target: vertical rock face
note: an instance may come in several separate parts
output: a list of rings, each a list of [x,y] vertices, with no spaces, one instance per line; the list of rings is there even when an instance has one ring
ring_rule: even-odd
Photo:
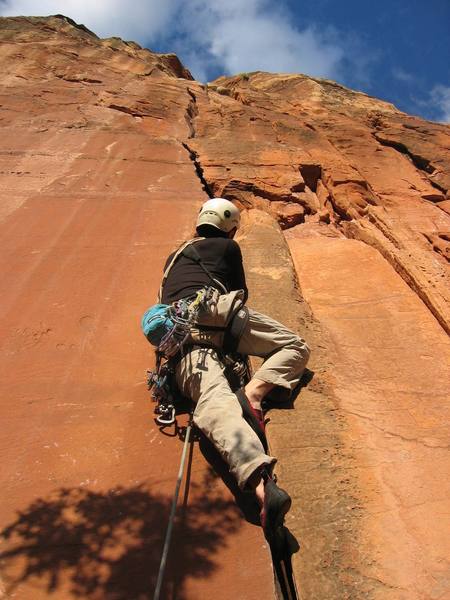
[[[187,119],[192,100],[188,90],[199,88],[175,57],[158,56],[118,40],[103,41],[59,18],[1,20],[0,69],[3,75],[0,103],[1,259],[1,415],[5,436],[1,451],[3,492],[0,510],[2,537],[2,594],[33,600],[44,598],[152,598],[179,465],[185,419],[179,419],[180,430],[157,430],[145,383],[145,370],[152,366],[153,353],[140,332],[140,315],[155,300],[165,259],[176,244],[192,234],[192,224],[205,193],[184,143],[190,131]],[[243,518],[231,493],[205,460],[211,453],[196,441],[188,454],[188,485],[182,492],[161,598],[238,598],[243,590],[248,599],[273,598],[274,589],[270,555],[259,528]],[[252,556],[252,571],[241,568],[239,555]]]
[[[135,598],[151,595],[180,445],[156,431],[144,399],[143,373],[150,359],[137,327],[140,313],[154,299],[166,254],[190,234],[199,204],[209,196],[225,196],[246,209],[241,239],[251,291],[250,303],[300,332],[312,346],[312,379],[289,410],[272,410],[269,434],[283,482],[295,500],[287,524],[301,544],[293,565],[301,598],[440,599],[450,593],[445,516],[448,512],[448,419],[449,359],[450,128],[401,113],[394,106],[331,82],[298,75],[253,73],[220,79],[206,87],[194,81],[175,55],[158,55],[117,38],[103,40],[66,17],[0,19],[0,129],[0,227],[2,242],[2,342],[3,420],[9,424],[8,440],[3,454],[5,499],[1,515],[7,541],[4,589],[18,589],[23,598],[46,598],[57,589],[58,597]],[[187,598],[218,597],[272,598],[273,590],[268,553],[259,530],[240,517],[228,492],[207,468],[195,446],[191,492],[184,495],[187,508],[178,525],[178,539],[165,593]],[[67,562],[57,562],[54,548],[67,547]],[[89,566],[73,547],[86,549]]]
[[[449,258],[449,207],[450,131],[449,126],[429,123],[401,113],[391,105],[345,88],[332,82],[291,75],[287,76],[257,73],[231,78],[223,78],[208,87],[208,97],[198,101],[201,118],[197,119],[196,134],[191,144],[206,181],[215,194],[223,194],[236,199],[246,206],[260,207],[275,215],[283,228],[315,223],[337,227],[343,235],[361,240],[373,246],[388,260],[426,304],[445,329],[449,333],[449,284],[447,266]]]

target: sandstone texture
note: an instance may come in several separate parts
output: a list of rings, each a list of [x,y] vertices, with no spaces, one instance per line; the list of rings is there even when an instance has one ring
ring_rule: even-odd
[[[8,599],[75,598],[152,599],[183,443],[172,427],[164,436],[153,423],[153,408],[145,383],[145,372],[153,363],[152,351],[140,332],[140,315],[155,300],[165,259],[176,244],[191,234],[192,224],[205,194],[183,141],[190,134],[186,119],[191,99],[176,61],[142,52],[121,42],[118,51],[60,18],[2,20],[1,70],[5,81],[1,93],[1,170],[2,218],[1,291],[2,478],[2,592]],[[163,589],[162,598],[248,597],[253,600],[275,596],[270,554],[260,528],[245,519],[232,494],[202,455],[209,455],[197,441],[190,450],[190,486],[182,490],[173,544]],[[68,70],[72,52],[86,57],[75,61],[77,81],[53,73],[54,64]],[[252,570],[242,569],[240,555],[252,556]]]
[[[3,574],[0,588],[5,597],[31,599],[51,598],[140,599],[152,597],[187,418],[180,417],[180,430],[163,433],[154,425],[144,377],[154,358],[139,330],[140,315],[155,297],[165,256],[190,234],[200,203],[216,194],[233,200],[244,210],[240,236],[250,288],[250,305],[289,325],[307,339],[313,352],[305,383],[294,403],[270,410],[269,436],[281,483],[294,498],[286,524],[301,546],[291,559],[299,598],[311,600],[442,600],[450,595],[449,491],[450,285],[450,127],[404,114],[390,104],[331,82],[298,75],[245,73],[204,85],[196,82],[175,55],[159,55],[118,38],[101,39],[81,25],[61,16],[0,19],[0,184],[2,388],[2,502],[0,508]],[[197,440],[190,446],[188,480],[182,492],[163,598],[271,599],[276,595],[269,553],[250,499],[240,496],[205,440]]]

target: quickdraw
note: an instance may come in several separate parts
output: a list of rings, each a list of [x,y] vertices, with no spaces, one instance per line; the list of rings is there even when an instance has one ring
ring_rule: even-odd
[[[171,381],[175,371],[168,360],[163,364],[161,364],[161,357],[157,362],[156,369],[147,371],[147,380],[148,390],[152,392],[152,399],[157,404],[154,410],[156,415],[156,420],[159,425],[166,426],[173,424],[175,421],[175,415],[174,396]]]

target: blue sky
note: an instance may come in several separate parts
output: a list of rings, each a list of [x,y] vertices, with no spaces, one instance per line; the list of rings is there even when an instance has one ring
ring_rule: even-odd
[[[428,119],[450,122],[450,0],[319,0],[174,0],[0,0],[0,15],[44,15],[62,13],[85,25],[102,37],[117,36],[133,40],[157,52],[176,52],[197,79],[208,82],[220,75],[259,70],[288,73],[297,72],[318,77],[325,77],[393,103],[402,110]]]

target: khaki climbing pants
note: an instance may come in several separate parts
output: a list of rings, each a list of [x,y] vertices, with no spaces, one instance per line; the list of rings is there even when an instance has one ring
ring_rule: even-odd
[[[196,404],[193,417],[194,422],[214,445],[228,465],[240,488],[244,488],[250,476],[261,466],[275,463],[276,459],[266,454],[257,435],[244,419],[239,401],[231,389],[224,373],[225,369],[215,348],[194,348],[178,363],[176,373],[177,383],[181,392]],[[249,320],[238,346],[238,352],[244,355],[257,356],[265,359],[261,367],[254,373],[254,377],[291,392],[298,383],[309,358],[309,348],[304,340],[276,321],[255,311],[250,310]],[[215,333],[211,333],[211,341],[214,340]]]

